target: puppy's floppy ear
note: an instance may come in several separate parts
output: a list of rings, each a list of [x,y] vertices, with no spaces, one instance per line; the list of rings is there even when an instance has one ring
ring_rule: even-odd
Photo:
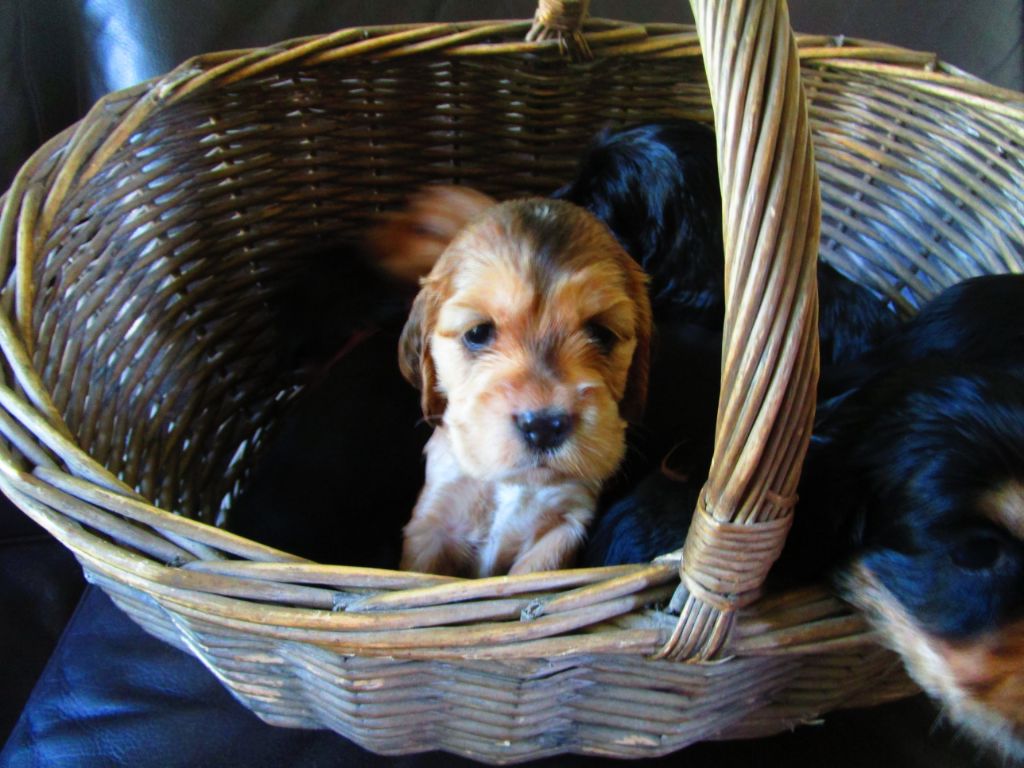
[[[430,350],[430,337],[435,325],[440,303],[439,289],[429,281],[424,283],[415,300],[399,340],[399,367],[406,380],[421,392],[421,406],[425,420],[432,425],[439,423],[446,406],[446,399],[437,389],[437,376]]]
[[[411,196],[403,209],[383,214],[379,222],[368,230],[365,240],[365,249],[376,267],[402,283],[413,285],[427,275],[457,233],[484,210],[496,204],[494,199],[471,188],[448,185],[431,185],[422,188]]]
[[[630,258],[624,255],[627,274],[627,291],[636,309],[636,324],[635,329],[636,345],[630,367],[624,396],[620,404],[620,415],[629,422],[637,422],[641,419],[646,404],[650,369],[650,361],[653,327],[652,312],[647,287],[648,278],[641,268]]]

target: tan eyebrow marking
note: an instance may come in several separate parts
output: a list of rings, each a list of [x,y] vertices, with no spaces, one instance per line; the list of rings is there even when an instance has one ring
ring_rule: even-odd
[[[979,508],[984,516],[1005,528],[1017,538],[1024,540],[1024,482],[1017,479],[1012,479],[982,496],[979,503]]]

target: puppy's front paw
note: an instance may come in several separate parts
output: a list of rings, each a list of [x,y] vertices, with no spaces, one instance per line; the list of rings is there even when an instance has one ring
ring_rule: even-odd
[[[550,530],[517,557],[509,571],[510,576],[543,571],[558,570],[574,567],[577,554],[585,540],[586,526],[575,519],[569,519],[564,523]]]
[[[463,575],[470,557],[463,547],[449,536],[442,525],[438,525],[431,521],[414,518],[405,528],[400,570],[450,576]]]

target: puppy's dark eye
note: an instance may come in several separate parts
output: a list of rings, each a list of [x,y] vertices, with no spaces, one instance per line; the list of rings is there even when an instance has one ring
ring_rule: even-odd
[[[586,323],[585,329],[587,334],[603,354],[609,354],[614,347],[618,339],[615,333],[601,323],[594,321]]]
[[[495,328],[493,323],[486,322],[473,327],[464,333],[462,340],[467,349],[471,351],[479,351],[489,346],[494,339],[495,333]]]
[[[994,536],[987,534],[980,533],[972,535],[960,542],[952,549],[950,556],[955,565],[965,570],[977,571],[991,568],[996,565],[1003,552],[1003,546],[1000,540]]]

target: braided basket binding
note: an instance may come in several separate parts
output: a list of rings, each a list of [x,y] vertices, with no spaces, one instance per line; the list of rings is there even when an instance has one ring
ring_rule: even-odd
[[[354,29],[257,50],[200,56],[158,80],[106,97],[86,118],[35,153],[2,200],[0,258],[4,277],[0,337],[5,362],[0,390],[0,483],[5,494],[76,553],[87,575],[148,631],[197,656],[254,712],[274,725],[329,728],[385,754],[442,749],[495,763],[565,752],[650,757],[698,740],[770,734],[837,707],[877,703],[911,691],[894,656],[877,646],[863,621],[820,587],[758,597],[761,582],[785,534],[812,411],[817,359],[811,265],[818,248],[818,193],[808,129],[821,182],[821,255],[909,311],[943,287],[971,274],[1019,270],[1022,263],[1022,96],[987,86],[914,51],[818,37],[791,37],[784,3],[697,2],[697,28],[589,20],[580,32],[552,33],[523,22]],[[681,566],[678,553],[648,565],[468,581],[311,563],[211,526],[239,490],[294,383],[281,368],[280,340],[262,306],[295,269],[292,253],[313,241],[357,234],[375,210],[398,204],[411,187],[434,180],[468,184],[500,197],[550,191],[570,175],[577,149],[603,124],[669,116],[713,120],[718,133],[728,255],[727,345],[715,460]]]

